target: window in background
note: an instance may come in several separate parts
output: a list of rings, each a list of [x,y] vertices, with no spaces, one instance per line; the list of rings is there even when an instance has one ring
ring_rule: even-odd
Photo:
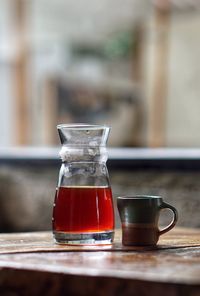
[[[58,140],[55,126],[59,123],[81,122],[104,123],[112,126],[110,146],[149,146],[153,147],[166,146],[199,146],[200,140],[198,133],[200,126],[199,112],[200,108],[199,95],[200,91],[198,54],[200,49],[199,36],[200,19],[199,6],[195,1],[153,1],[125,0],[122,5],[121,1],[107,0],[86,0],[82,1],[62,0],[0,0],[0,69],[1,91],[0,126],[0,146],[28,145],[41,146],[58,145]]]

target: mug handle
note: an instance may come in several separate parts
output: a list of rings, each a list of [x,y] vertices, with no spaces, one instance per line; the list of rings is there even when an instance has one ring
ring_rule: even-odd
[[[168,209],[172,211],[173,213],[173,218],[171,222],[168,226],[161,230],[159,230],[159,236],[167,232],[173,228],[177,222],[178,218],[178,213],[175,207],[174,207],[167,203],[163,202],[162,203],[159,208],[160,208],[160,210],[164,209]]]

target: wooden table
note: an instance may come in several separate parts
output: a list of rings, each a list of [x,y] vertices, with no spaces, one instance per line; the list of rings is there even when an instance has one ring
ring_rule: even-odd
[[[121,244],[121,235],[120,230],[116,231],[115,243],[112,247],[77,247],[62,246],[54,244],[51,232],[19,233],[21,234],[0,234],[0,295],[95,295],[131,295],[142,296],[151,295],[174,296],[178,295],[185,296],[200,296],[200,229],[193,229],[176,228],[160,238],[157,248],[137,248],[123,247]]]

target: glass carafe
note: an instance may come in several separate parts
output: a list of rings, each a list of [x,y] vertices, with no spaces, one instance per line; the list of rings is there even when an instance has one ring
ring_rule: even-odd
[[[73,124],[71,125],[63,124],[57,126],[62,146],[60,153],[62,164],[60,170],[53,211],[53,232],[56,243],[73,244],[108,244],[112,243],[114,235],[114,215],[112,193],[109,181],[109,177],[106,165],[107,157],[106,143],[109,135],[110,128],[106,126],[83,124]]]

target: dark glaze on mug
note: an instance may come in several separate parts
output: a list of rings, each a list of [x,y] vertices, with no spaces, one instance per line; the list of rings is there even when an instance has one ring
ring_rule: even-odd
[[[119,211],[122,227],[122,241],[123,245],[130,246],[132,245],[137,246],[152,246],[157,244],[160,235],[161,235],[173,228],[177,222],[178,216],[177,210],[172,206],[164,202],[160,196],[140,195],[142,196],[125,196],[117,198],[117,206]],[[172,222],[168,226],[161,230],[159,230],[158,223],[160,211],[165,208],[170,209],[174,214]]]

